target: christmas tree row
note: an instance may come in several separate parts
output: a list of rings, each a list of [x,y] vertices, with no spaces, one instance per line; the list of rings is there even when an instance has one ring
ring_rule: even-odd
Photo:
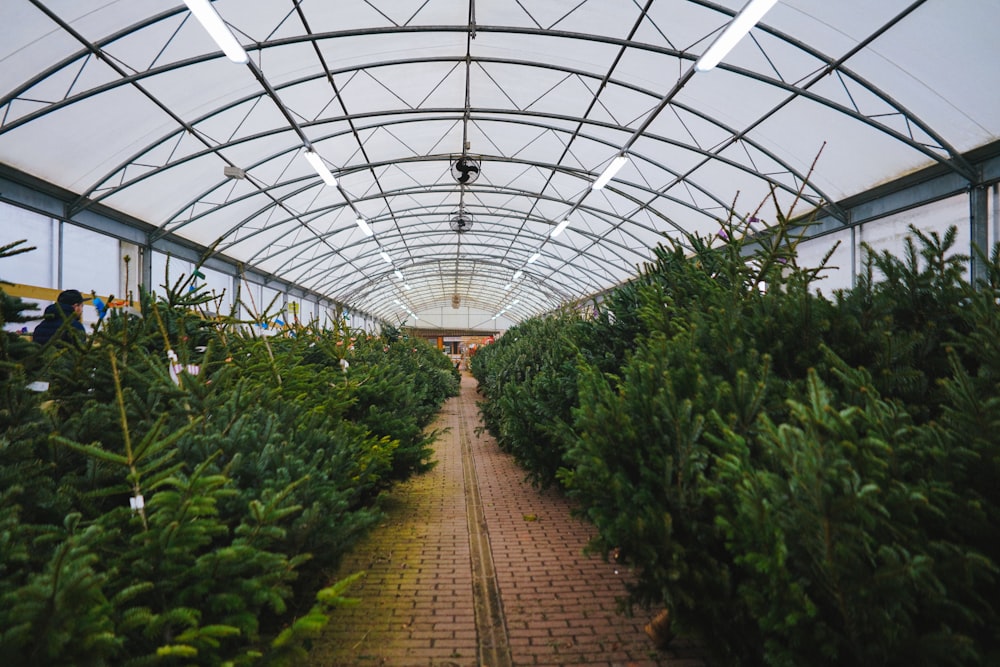
[[[182,282],[163,288],[164,296],[141,295],[141,316],[111,311],[89,338],[40,346],[15,335],[4,334],[0,372],[0,659],[4,665],[287,664],[304,653],[311,637],[327,622],[326,609],[347,602],[346,582],[329,581],[342,555],[379,516],[377,496],[394,483],[429,467],[435,433],[427,429],[444,400],[457,392],[458,378],[447,357],[424,343],[387,331],[381,336],[304,325],[275,337],[259,337],[250,324],[204,314],[214,309],[213,297]],[[3,294],[3,322],[22,321],[27,305]]]
[[[481,409],[488,428],[542,486],[559,482],[600,533],[593,547],[636,568],[632,602],[668,609],[676,631],[700,635],[720,666],[1000,665],[1000,533],[1000,250],[981,258],[986,277],[973,285],[964,277],[969,258],[954,252],[955,230],[943,236],[912,231],[901,258],[868,250],[854,288],[822,297],[821,267],[798,266],[795,241],[783,225],[750,239],[732,227],[712,240],[695,237],[661,249],[638,278],[594,304],[521,323],[475,355],[471,364],[485,398]]]

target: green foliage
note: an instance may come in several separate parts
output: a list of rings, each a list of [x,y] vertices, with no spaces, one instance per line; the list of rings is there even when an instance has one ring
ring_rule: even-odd
[[[829,664],[914,665],[978,664],[982,657],[972,636],[991,613],[981,590],[992,583],[996,568],[982,553],[967,543],[945,538],[941,521],[963,506],[963,490],[952,485],[975,456],[960,443],[942,443],[943,432],[934,426],[916,427],[905,412],[879,398],[865,373],[848,372],[846,382],[866,397],[864,405],[839,408],[832,403],[832,394],[815,374],[810,375],[806,403],[792,402],[788,422],[778,425],[764,415],[758,442],[766,460],[752,462],[745,443],[729,434],[729,450],[718,467],[718,482],[725,489],[717,521],[723,529],[735,564],[745,573],[739,594],[758,623],[765,640],[768,665]]]
[[[0,652],[5,664],[103,664],[120,650],[122,639],[114,633],[113,609],[103,590],[109,575],[99,567],[98,546],[106,537],[98,526],[81,528],[79,514],[69,514],[61,530],[56,528],[42,529],[33,541],[32,549],[47,556],[38,570],[25,574],[22,585],[15,590],[5,590],[0,599],[3,604],[5,620],[0,638]]]
[[[352,343],[355,349],[346,374],[354,384],[358,399],[347,416],[373,433],[396,441],[398,445],[389,479],[404,479],[416,472],[422,472],[430,468],[431,444],[438,434],[426,430],[437,414],[439,406],[448,398],[458,394],[459,376],[447,357],[423,340],[397,336],[394,344],[379,338],[355,339]],[[379,361],[387,358],[392,362],[387,364]]]
[[[1000,245],[984,260],[986,279],[973,287],[963,277],[967,258],[953,253],[956,234],[925,234],[913,229],[901,259],[868,251],[857,287],[826,298],[815,290],[821,267],[798,266],[794,239],[780,221],[753,242],[728,224],[721,242],[696,237],[655,250],[656,259],[631,283],[606,295],[587,316],[524,321],[476,355],[472,366],[486,400],[480,407],[489,428],[537,480],[558,478],[599,532],[592,547],[607,556],[612,550],[637,568],[632,600],[643,605],[666,604],[680,629],[705,636],[719,665],[975,665],[1000,663],[998,510],[1000,503]]]
[[[562,435],[571,423],[571,408],[576,402],[577,392],[575,371],[576,347],[572,340],[582,321],[577,314],[567,311],[528,321],[512,328],[495,343],[482,348],[473,356],[472,371],[479,381],[480,390],[487,399],[479,405],[485,425],[497,439],[501,447],[512,454],[528,470],[533,482],[541,486],[551,485],[563,461],[564,447]]]
[[[266,664],[276,667],[299,664],[309,655],[306,649],[310,644],[311,640],[317,637],[329,621],[328,612],[337,607],[359,605],[360,600],[347,597],[346,593],[351,585],[366,573],[358,572],[319,591],[316,595],[316,602],[309,612],[298,618],[281,632],[271,643],[271,650],[267,657]]]
[[[434,433],[425,429],[444,400],[457,392],[458,378],[445,356],[425,345],[401,337],[394,342],[343,329],[324,331],[308,325],[271,337],[258,336],[254,327],[210,315],[219,305],[183,277],[160,297],[142,292],[141,317],[112,310],[84,345],[41,347],[5,333],[0,369],[0,663],[7,665],[53,664],[288,664],[302,655],[332,605],[347,603],[342,585],[322,588],[344,553],[378,517],[376,497],[395,482],[430,467]],[[2,294],[4,321],[16,321],[29,306]],[[47,392],[26,390],[33,381],[48,382]]]
[[[896,258],[887,252],[877,253],[867,248],[864,265],[856,288],[838,295],[838,316],[829,343],[850,365],[868,368],[880,393],[904,400],[914,418],[923,421],[934,417],[942,398],[938,381],[951,373],[946,356],[941,353],[945,345],[962,340],[966,326],[961,306],[973,290],[962,278],[968,256],[952,253],[957,234],[954,227],[943,237],[936,233],[926,234],[911,228],[920,245],[911,236],[905,240],[903,258]],[[962,361],[974,369],[978,364],[975,354],[967,354]]]

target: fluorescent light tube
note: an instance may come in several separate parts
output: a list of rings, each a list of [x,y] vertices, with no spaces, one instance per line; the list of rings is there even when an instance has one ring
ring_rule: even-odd
[[[337,180],[327,167],[318,153],[313,150],[307,150],[303,154],[315,171],[328,186],[333,187],[337,186]]]
[[[184,0],[191,12],[220,48],[231,61],[238,64],[246,64],[249,56],[208,0]]]
[[[406,283],[404,283],[404,290],[408,290],[412,289],[410,284]]]
[[[508,283],[504,288],[504,290],[505,292],[510,290],[513,286],[513,283]]]
[[[392,261],[389,255],[384,251],[380,251],[380,253],[379,253],[381,257],[386,263],[391,265]]]
[[[394,271],[394,274],[398,280],[403,281],[403,274],[398,269]]]
[[[755,25],[759,22],[766,12],[771,9],[778,0],[750,0],[702,55],[695,64],[696,71],[702,72],[710,70],[715,67],[750,30]]]
[[[605,169],[603,173],[596,179],[592,186],[593,191],[603,189],[624,165],[628,162],[628,158],[624,155],[620,154],[613,159]]]
[[[518,270],[514,275],[512,279],[512,282],[517,282],[522,276],[524,271]]]
[[[373,236],[374,232],[363,217],[359,217],[355,220],[357,225],[363,233],[367,236]]]
[[[535,252],[527,261],[528,265],[536,261],[540,258],[540,254],[539,252]]]
[[[568,226],[570,222],[569,218],[565,218],[554,228],[550,234],[550,237],[554,238],[561,234]]]

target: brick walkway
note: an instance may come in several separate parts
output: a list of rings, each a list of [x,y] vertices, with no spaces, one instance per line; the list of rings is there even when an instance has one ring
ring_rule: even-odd
[[[396,488],[386,505],[387,517],[344,561],[340,576],[363,570],[368,574],[354,585],[349,594],[362,600],[359,606],[336,610],[327,630],[310,655],[312,666],[342,666],[557,666],[574,665],[703,667],[698,650],[676,639],[668,650],[657,652],[643,630],[650,617],[638,609],[633,619],[617,614],[618,598],[625,594],[623,581],[615,566],[582,552],[594,528],[571,516],[569,503],[556,491],[539,492],[524,481],[524,474],[487,434],[477,435],[476,381],[463,375],[461,395],[445,404],[436,427],[449,429],[436,443],[436,468]]]

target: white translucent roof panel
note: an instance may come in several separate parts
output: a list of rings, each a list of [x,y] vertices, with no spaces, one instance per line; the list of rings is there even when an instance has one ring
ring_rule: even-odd
[[[694,72],[693,64],[745,1],[659,0],[641,4],[602,0],[350,0],[304,3],[287,0],[216,0],[214,7],[249,53],[248,64],[230,63],[181,1],[7,0],[0,5],[0,167],[8,174],[36,177],[66,191],[68,219],[96,208],[150,223],[150,245],[173,238],[210,247],[226,258],[289,281],[385,321],[469,322],[496,329],[627,280],[665,236],[716,233],[720,220],[756,214],[766,220],[795,203],[799,214],[819,206],[836,219],[837,202],[912,170],[937,164],[972,182],[977,176],[960,154],[1000,137],[1000,88],[992,84],[1000,46],[989,31],[1000,21],[1000,4],[992,0],[881,0],[781,0],[714,71]],[[591,190],[592,181],[619,152],[630,160],[604,191]],[[315,150],[338,181],[327,186],[303,157]],[[566,217],[570,227],[556,239],[549,234]],[[354,222],[361,215],[375,233],[368,237]]]

